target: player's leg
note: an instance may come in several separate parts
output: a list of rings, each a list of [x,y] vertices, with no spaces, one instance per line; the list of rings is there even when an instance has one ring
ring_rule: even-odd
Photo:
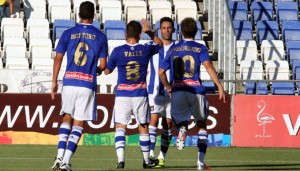
[[[150,114],[148,102],[148,98],[146,97],[134,97],[133,100],[133,113],[135,116],[136,120],[139,125],[138,130],[139,128],[140,138],[140,147],[143,157],[143,167],[146,168],[154,167],[156,165],[150,161],[150,139],[148,126],[149,126],[150,119],[149,114]]]
[[[156,98],[151,94],[149,94],[148,99],[149,99],[150,113],[151,113],[150,118],[149,130],[150,140],[150,159],[154,160],[155,158],[155,154],[154,152],[156,143],[157,135],[157,128],[160,115],[160,113],[163,109],[163,104],[161,104],[161,100],[160,98]]]
[[[177,136],[176,143],[178,149],[181,150],[184,148],[185,144],[186,137],[188,129],[188,125],[190,121],[191,115],[191,111],[190,107],[189,98],[193,98],[187,95],[188,92],[181,91],[177,91],[172,93],[171,103],[172,115],[172,119],[176,127],[177,132]]]
[[[67,170],[72,170],[71,167],[70,160],[73,155],[75,152],[77,148],[79,140],[80,140],[83,130],[83,128],[85,121],[81,121],[74,119],[71,133],[69,137],[68,142],[67,148],[65,152],[63,160],[60,165],[60,170],[64,170],[69,171]]]
[[[192,106],[192,109],[193,115],[197,125],[198,129],[198,140],[197,144],[198,150],[198,156],[197,165],[198,165],[197,169],[200,170],[208,170],[209,168],[210,167],[206,166],[204,159],[206,154],[207,148],[207,141],[208,137],[206,121],[208,116],[209,110],[209,106],[205,96],[203,95],[197,95],[197,97],[196,104],[195,102]]]
[[[63,117],[63,121],[59,129],[58,142],[58,150],[57,155],[51,169],[54,171],[57,171],[59,169],[60,163],[63,159],[66,148],[67,143],[71,128],[72,120],[71,115],[67,114],[66,113]]]
[[[116,152],[118,160],[116,167],[117,169],[124,168],[125,166],[125,150],[126,138],[125,140],[126,132],[126,126],[130,119],[131,119],[132,107],[132,99],[129,97],[115,97],[115,102],[113,114],[113,118],[115,123],[116,128],[115,137],[115,144]]]
[[[125,166],[125,157],[124,159],[125,153],[125,147],[126,141],[125,137],[126,133],[126,125],[122,124],[116,124],[115,141],[115,145],[118,161],[116,168],[118,169],[120,168],[124,168]]]

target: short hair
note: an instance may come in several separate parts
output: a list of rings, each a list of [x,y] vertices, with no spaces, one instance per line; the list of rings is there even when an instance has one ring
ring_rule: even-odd
[[[194,19],[190,17],[186,17],[188,18],[183,19],[181,23],[181,31],[184,37],[187,38],[185,37],[190,38],[194,38],[197,32],[197,25],[195,19]]]
[[[140,35],[142,31],[142,27],[140,23],[137,21],[136,21],[133,20],[129,22],[126,27],[127,38],[132,38],[139,39],[139,35]]]
[[[95,8],[93,3],[89,1],[84,1],[86,2],[82,2],[80,5],[79,10],[79,17],[82,19],[90,19],[92,20],[94,18]]]
[[[161,28],[161,24],[164,22],[170,22],[172,25],[174,30],[174,21],[169,17],[164,17],[160,19],[160,26]]]

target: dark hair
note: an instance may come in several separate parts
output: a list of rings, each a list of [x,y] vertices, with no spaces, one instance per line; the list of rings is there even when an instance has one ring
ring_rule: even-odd
[[[191,18],[192,17],[188,17],[184,19],[183,19],[181,23],[181,31],[184,37],[187,38],[194,38],[197,32],[197,25],[195,19]]]
[[[84,3],[83,1],[80,5],[79,10],[79,15],[81,19],[93,19],[94,17],[95,10],[94,5],[92,2],[86,1]]]
[[[136,21],[133,20],[129,22],[126,27],[127,38],[132,38],[139,39],[139,35],[140,35],[142,31],[142,27],[140,23],[137,21]]]
[[[160,19],[160,26],[161,28],[161,24],[164,22],[170,22],[172,25],[174,30],[174,21],[169,17],[164,17]]]

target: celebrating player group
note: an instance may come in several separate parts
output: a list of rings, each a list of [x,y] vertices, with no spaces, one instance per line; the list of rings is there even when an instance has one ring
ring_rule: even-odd
[[[179,150],[184,148],[189,123],[192,115],[198,128],[198,147],[197,170],[204,170],[210,169],[203,161],[206,153],[208,135],[206,125],[208,114],[208,104],[200,77],[200,65],[202,64],[218,88],[219,99],[225,101],[225,93],[210,60],[206,46],[193,41],[197,31],[196,21],[191,18],[185,18],[181,23],[182,40],[178,42],[173,41],[174,23],[172,19],[168,17],[160,18],[160,38],[153,33],[148,23],[144,18],[139,21],[130,21],[126,27],[126,44],[114,48],[107,62],[108,51],[107,38],[100,30],[92,26],[95,10],[93,3],[86,1],[80,4],[79,12],[80,22],[77,26],[65,31],[62,35],[56,48],[56,57],[54,61],[51,98],[54,99],[58,88],[57,81],[63,57],[67,53],[67,68],[63,78],[62,101],[62,108],[60,113],[63,117],[59,130],[58,151],[51,171],[72,171],[70,160],[75,152],[83,131],[85,121],[93,121],[97,119],[95,94],[97,82],[96,76],[102,73],[106,75],[112,73],[117,67],[118,77],[113,115],[113,120],[115,124],[115,144],[117,156],[117,169],[125,168],[125,145],[126,127],[133,113],[137,122],[140,135],[139,143],[143,159],[142,168],[164,167],[166,155],[172,138],[172,124],[176,127],[177,138],[176,143]],[[162,129],[160,153],[156,159],[154,151],[157,135],[158,119],[162,117]],[[138,44],[143,31],[153,40],[145,44]]]

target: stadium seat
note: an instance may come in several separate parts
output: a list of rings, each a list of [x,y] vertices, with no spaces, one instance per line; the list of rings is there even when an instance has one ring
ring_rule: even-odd
[[[143,18],[147,18],[147,6],[145,1],[140,1],[137,0],[133,1],[128,1],[124,2],[124,11],[126,18],[126,22],[128,23],[132,20],[141,20]]]
[[[32,70],[51,70],[51,71],[53,70],[53,66],[54,62],[53,59],[49,58],[36,58],[32,59]]]
[[[57,19],[61,19],[70,20],[71,18],[71,2],[68,0],[49,0],[48,3],[48,18],[50,22],[51,23],[55,23],[53,22]]]
[[[285,44],[289,41],[300,41],[300,22],[296,21],[284,21],[282,24],[282,37]]]
[[[101,28],[101,26],[99,20],[94,19],[92,25],[100,30]]]
[[[27,32],[27,39],[29,43],[31,39],[36,38],[50,38],[50,36],[49,21],[46,19],[35,19],[29,18],[31,19],[28,19],[26,28]]]
[[[188,17],[195,18],[193,19],[197,20],[197,6],[195,1],[178,1],[174,2],[173,0],[175,16],[176,20],[177,23],[181,23],[181,22],[184,18]]]
[[[2,62],[7,62],[5,61],[9,58],[23,58],[27,57],[26,54],[26,42],[24,38],[6,38],[3,44],[3,55],[4,61]]]
[[[241,61],[246,60],[250,61],[253,60],[258,60],[258,54],[257,45],[255,41],[253,40],[237,40],[236,44],[237,48],[237,64],[240,64]]]
[[[148,2],[149,4],[149,6],[150,20],[153,25],[163,17],[168,17],[172,18],[172,9],[171,2],[163,0],[159,0],[155,1]]]
[[[264,81],[259,81],[257,82],[246,82],[244,88],[244,94],[252,94],[267,95],[268,93],[267,83]]]
[[[106,20],[122,20],[122,6],[121,1],[119,1],[115,0],[115,1],[110,0],[108,1],[99,1],[99,8],[100,20],[102,24],[104,24]]]
[[[251,13],[252,23],[255,24],[258,22],[256,21],[265,20],[273,20],[273,4],[270,2],[252,2],[251,5]]]
[[[261,55],[263,63],[266,64],[267,61],[272,60],[284,60],[284,45],[282,41],[283,40],[263,40],[261,46]]]
[[[292,66],[292,71],[293,77],[292,75],[293,80],[300,80],[300,62],[298,59],[296,62],[295,60]]]
[[[178,31],[179,33],[178,29],[178,25],[174,20],[174,32],[172,34],[172,40],[178,40]],[[157,34],[160,39],[161,37],[160,24],[160,20],[156,22],[155,25],[155,30],[156,36]]]
[[[111,54],[111,53],[115,47],[120,46],[126,44],[126,40],[108,40],[108,56],[112,55]]]
[[[263,65],[261,61],[253,60],[254,61],[250,61],[244,60],[246,61],[241,61],[240,66],[240,75],[242,80],[264,80],[264,78]]]
[[[251,40],[253,39],[252,26],[251,22],[249,21],[233,21],[233,25],[235,32],[237,40]]]
[[[271,86],[271,94],[274,95],[295,95],[295,87],[294,82],[273,82]]]
[[[293,65],[294,61],[296,61],[300,60],[300,41],[289,41],[287,42],[286,43],[286,53],[287,59],[289,62],[289,64]]]
[[[278,61],[267,61],[266,64],[266,76],[267,80],[289,80],[290,78],[289,65],[287,61],[282,61],[276,60]]]
[[[22,38],[24,35],[24,23],[22,19],[20,18],[3,18],[1,22],[1,41],[3,42],[6,36],[8,39],[9,37],[16,38]]]
[[[27,58],[7,58],[6,61],[6,67],[4,68],[9,69],[18,69],[22,70],[20,69],[24,70],[29,69],[29,65],[28,60]]]
[[[70,28],[75,26],[75,22],[72,20],[66,20],[60,19],[56,19],[53,24],[53,30],[52,37],[52,41],[56,41],[55,40],[60,38],[60,37],[63,32],[64,31]]]
[[[278,23],[275,21],[259,21],[257,22],[256,31],[256,40],[259,45],[261,44],[262,40],[278,40],[279,38],[279,30]]]
[[[126,26],[125,21],[119,20],[113,21],[115,20],[106,20],[104,24],[104,32],[106,35],[108,40],[125,40],[125,36]]]
[[[52,57],[52,43],[50,39],[32,39],[32,41],[30,43],[29,50],[31,59],[38,58],[46,58],[51,59]]]
[[[237,20],[235,21],[239,20],[243,21],[244,20],[248,20],[248,6],[246,2],[240,1],[228,1],[228,6],[231,14],[232,20]]]
[[[298,7],[297,2],[278,2],[276,6],[276,17],[277,21],[281,24],[284,21],[298,21]]]
[[[29,18],[36,19],[45,19],[46,17],[46,1],[44,0],[23,0],[24,4],[24,13],[26,22]]]

